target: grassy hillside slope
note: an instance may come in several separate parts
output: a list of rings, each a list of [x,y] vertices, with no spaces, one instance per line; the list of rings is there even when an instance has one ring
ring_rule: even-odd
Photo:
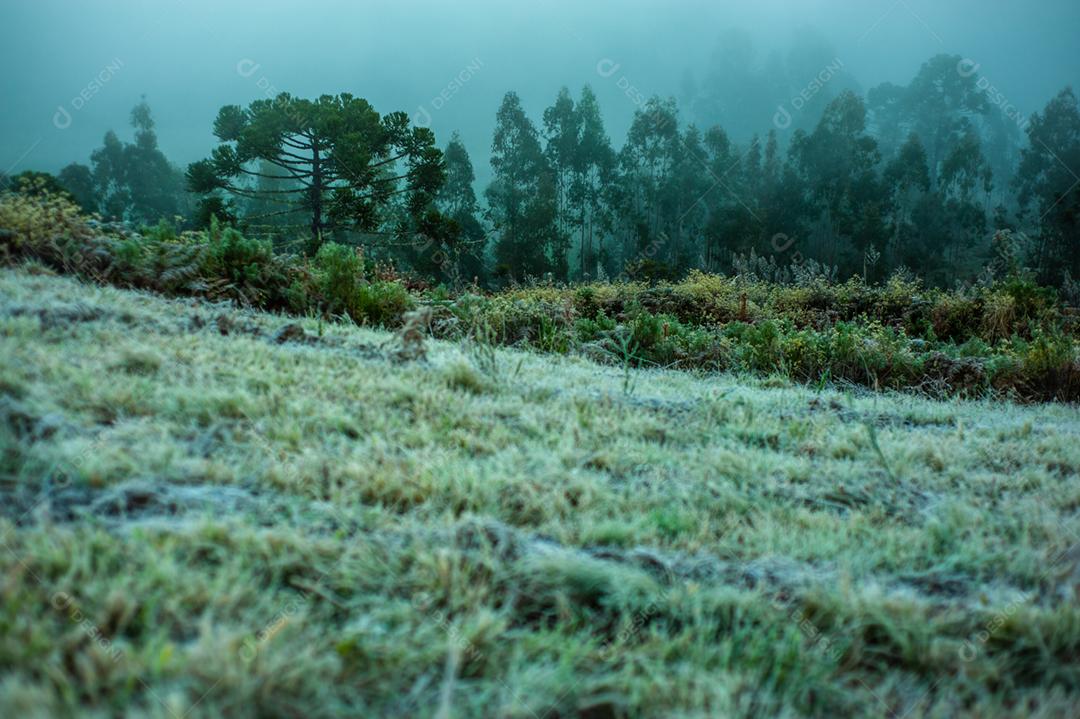
[[[1080,697],[1080,442],[1080,414],[1074,405],[929,400],[917,396],[810,388],[780,380],[599,366],[580,358],[428,341],[426,359],[407,359],[393,334],[263,314],[94,286],[23,269],[0,271],[0,716],[259,716],[617,717],[622,716],[1073,716]]]

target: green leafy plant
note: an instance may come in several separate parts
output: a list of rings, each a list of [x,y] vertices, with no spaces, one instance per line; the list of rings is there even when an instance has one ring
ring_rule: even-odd
[[[622,391],[624,395],[631,396],[634,392],[636,385],[636,381],[633,369],[638,361],[637,352],[639,346],[632,334],[624,333],[616,337],[618,353],[617,357],[622,365]]]

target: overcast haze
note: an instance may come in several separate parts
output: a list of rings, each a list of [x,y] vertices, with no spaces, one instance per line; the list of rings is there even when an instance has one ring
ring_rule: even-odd
[[[55,171],[71,161],[84,161],[110,127],[128,136],[128,110],[145,94],[156,116],[162,149],[180,165],[205,156],[213,144],[210,126],[220,105],[249,103],[270,87],[305,97],[346,91],[369,99],[379,111],[428,109],[440,145],[460,130],[483,180],[495,113],[503,92],[517,90],[535,122],[563,84],[576,94],[586,82],[598,93],[612,138],[619,144],[635,108],[616,80],[624,76],[645,95],[677,95],[683,78],[704,66],[724,32],[737,28],[752,38],[759,60],[790,47],[800,36],[815,35],[833,46],[846,71],[864,91],[884,80],[907,84],[924,60],[942,51],[969,57],[1022,113],[1036,111],[1064,85],[1076,85],[1080,75],[1075,29],[1080,26],[1080,4],[1074,1],[998,2],[911,0],[828,0],[732,2],[439,2],[315,0],[311,2],[136,1],[2,0],[0,56],[4,66],[4,112],[0,118],[0,169]],[[432,103],[457,75],[467,79],[448,101]],[[608,79],[597,74],[597,62],[607,59],[619,64],[618,74]],[[97,75],[108,80],[84,102],[75,100]],[[61,106],[71,112],[70,126],[59,130],[53,120]],[[771,125],[767,115],[755,121],[765,132]],[[807,81],[822,68],[806,67]]]

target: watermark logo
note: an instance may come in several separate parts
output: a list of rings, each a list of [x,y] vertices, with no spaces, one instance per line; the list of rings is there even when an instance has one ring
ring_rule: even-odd
[[[596,66],[596,71],[599,76],[605,78],[609,78],[618,72],[622,65],[609,58],[599,60]]]
[[[777,111],[774,115],[773,122],[778,129],[785,130],[791,127],[792,123],[792,117],[790,113],[784,105],[780,105]]]
[[[261,648],[265,646],[290,622],[291,618],[299,612],[303,604],[311,600],[308,592],[302,592],[300,596],[288,602],[282,610],[276,615],[272,621],[252,637],[245,638],[238,652],[240,659],[247,664],[255,660]]]
[[[976,78],[975,85],[976,89],[983,94],[992,106],[997,107],[1006,118],[1015,123],[1019,130],[1026,131],[1029,121],[1001,90],[997,87],[984,75],[980,73],[981,64],[969,58],[964,58],[957,63],[956,72],[963,79]]]
[[[291,119],[302,124],[306,119],[296,114],[293,107],[288,105],[284,96],[265,74],[260,74],[261,64],[250,58],[244,58],[237,62],[235,70],[239,76],[248,79],[259,75],[255,83],[257,88],[262,92],[264,97],[272,102],[275,107],[282,108]]]
[[[965,58],[959,61],[957,65],[957,73],[963,78],[968,78],[974,76],[982,66],[974,60]]]
[[[54,114],[53,123],[57,129],[64,130],[70,127],[73,122],[72,116],[64,106],[58,106],[57,112]]]
[[[117,57],[104,66],[66,105],[58,105],[52,120],[53,125],[59,130],[66,130],[72,126],[74,119],[74,114],[83,109],[120,71],[124,66],[124,62],[121,58]]]
[[[413,115],[411,119],[413,124],[418,127],[430,128],[433,118],[426,105],[421,105]]]
[[[608,80],[618,74],[616,81],[616,86],[634,105],[637,109],[642,110],[648,103],[645,92],[632,83],[628,76],[624,74],[619,74],[621,64],[609,58],[605,58],[598,61],[596,68],[597,75]],[[665,111],[663,105],[658,105],[646,115],[658,131],[661,129],[672,124],[675,119]]]
[[[249,78],[259,71],[261,65],[253,60],[251,59],[242,59],[237,63],[236,68],[237,74],[245,78]]]
[[[959,658],[965,662],[971,662],[977,657],[981,648],[985,647],[992,638],[1018,610],[1020,606],[1032,599],[1035,594],[1027,592],[1011,602],[984,624],[982,628],[974,637],[965,641],[958,651]]]
[[[115,662],[121,660],[121,652],[81,610],[76,604],[74,600],[68,593],[61,591],[53,594],[49,602],[54,609],[67,615],[68,619],[78,625],[85,634]]]
[[[419,127],[430,127],[433,119],[432,111],[437,112],[447,105],[480,71],[484,66],[483,60],[477,57],[472,60],[448,82],[446,86],[427,103],[419,106],[412,117],[413,124]]]
[[[793,117],[792,112],[788,110],[788,106],[796,113],[804,109],[809,102],[822,91],[827,84],[843,70],[845,64],[838,58],[834,58],[831,62],[822,68],[811,80],[807,85],[790,99],[788,103],[779,105],[773,119],[774,126],[778,129],[783,130],[790,128],[793,123]]]
[[[796,239],[784,233],[775,233],[771,239],[771,248],[778,254],[782,254],[786,252],[795,244]],[[803,257],[800,252],[796,251],[791,257],[791,261],[797,264],[802,262]]]

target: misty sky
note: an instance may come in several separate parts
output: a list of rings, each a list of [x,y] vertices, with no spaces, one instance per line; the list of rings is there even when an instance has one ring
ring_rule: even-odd
[[[427,112],[441,145],[460,130],[483,180],[496,108],[504,91],[517,90],[535,122],[563,84],[576,93],[587,82],[599,95],[610,133],[618,146],[636,107],[615,82],[626,76],[644,94],[676,95],[685,72],[703,66],[723,31],[734,28],[749,33],[762,55],[787,47],[801,33],[816,33],[835,45],[837,56],[865,90],[885,80],[906,84],[924,60],[943,51],[980,62],[980,72],[1025,114],[1039,109],[1064,85],[1080,86],[1080,2],[1073,0],[755,0],[751,2],[679,0],[496,2],[346,0],[0,0],[0,40],[4,109],[0,117],[0,169],[12,173],[27,169],[54,171],[71,161],[85,161],[110,127],[129,138],[128,111],[145,93],[155,113],[161,146],[171,160],[182,165],[207,155],[214,142],[210,126],[220,105],[245,104],[264,95],[268,87],[302,96],[346,91],[369,99],[379,111]],[[467,79],[448,100],[432,102],[458,75]],[[604,59],[620,64],[617,76],[601,77],[595,68]],[[770,116],[759,120],[763,131],[770,129]],[[808,81],[821,68],[806,68]]]

